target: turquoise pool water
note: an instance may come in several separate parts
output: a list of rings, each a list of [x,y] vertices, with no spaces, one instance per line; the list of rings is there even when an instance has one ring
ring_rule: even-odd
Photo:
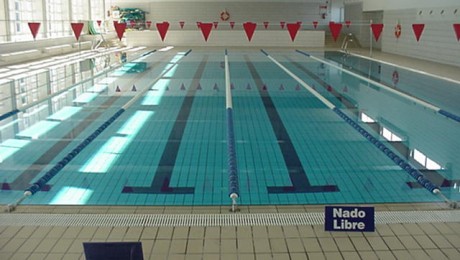
[[[130,106],[48,182],[45,189],[24,200],[24,204],[140,205],[228,205],[227,147],[224,54],[223,50],[200,51],[195,49],[189,53],[172,49],[165,52],[156,52],[136,61],[143,63],[143,71],[131,72],[122,69],[114,72],[107,78],[94,82],[98,89],[89,89],[81,96],[69,101],[65,108],[53,111],[38,124],[26,128],[17,123],[15,135],[1,141],[1,151],[12,155],[3,157],[0,173],[3,183],[0,201],[5,204],[13,202],[28,188],[130,101],[134,101]],[[425,189],[417,186],[414,179],[316,97],[259,51],[228,51],[232,89],[234,128],[240,192],[239,204],[250,205],[422,202],[441,200]],[[454,153],[459,151],[460,123],[416,105],[392,93],[388,93],[369,83],[351,76],[335,68],[292,51],[267,51],[278,61],[377,138],[414,166],[433,178],[436,183],[449,198],[458,200],[459,194],[456,184],[460,174],[456,171],[459,160]],[[398,142],[389,142],[381,136],[376,124],[362,123],[359,116],[362,111],[404,139]],[[429,170],[415,162],[409,152],[415,147],[444,167],[439,170]],[[328,56],[317,52],[318,57]]]

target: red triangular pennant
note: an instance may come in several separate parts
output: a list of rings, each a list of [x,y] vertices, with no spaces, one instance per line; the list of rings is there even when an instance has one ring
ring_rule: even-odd
[[[122,23],[114,22],[114,26],[117,33],[117,35],[120,41],[121,41],[122,38],[126,28],[126,23]]]
[[[330,30],[334,41],[337,41],[338,37],[340,34],[342,28],[342,24],[340,23],[330,22],[329,25]]]
[[[169,22],[165,22],[161,23],[157,23],[156,26],[162,40],[163,42],[164,40],[164,39],[168,30],[169,26]]]
[[[313,25],[315,29],[316,29],[318,25],[318,21],[313,21]]]
[[[152,21],[148,20],[150,21],[146,21],[146,25],[148,29],[151,27]]]
[[[185,24],[185,22],[183,21],[179,21],[180,27],[182,30]]]
[[[136,21],[135,20],[131,20],[130,22],[130,26],[133,27],[136,25]]]
[[[286,22],[282,21],[280,23],[281,28],[284,29],[285,25],[285,23]]]
[[[266,28],[267,30],[269,23],[270,22],[263,22],[265,30]]]
[[[233,21],[228,22],[230,23],[231,30],[232,28],[233,30],[235,23],[234,21]]]
[[[288,30],[292,41],[294,41],[297,33],[301,26],[301,24],[299,23],[289,23],[288,22],[287,27]]]
[[[413,31],[417,41],[419,41],[421,37],[421,35],[424,29],[425,24],[412,24]]]
[[[351,21],[350,20],[346,20],[345,23],[348,29],[350,27],[351,23]]]
[[[102,21],[101,20],[97,20],[97,23],[100,28]]]
[[[248,22],[247,22],[243,24],[243,26],[249,41],[251,41],[252,38],[257,25],[256,23]]]
[[[200,28],[201,24],[201,22],[196,22],[198,28]]]
[[[218,22],[213,22],[213,25],[216,30],[218,26]]]
[[[384,26],[383,24],[371,24],[371,27],[375,40],[378,41]]]
[[[453,28],[454,30],[458,41],[460,41],[460,24],[453,24]]]
[[[71,23],[71,27],[77,40],[78,42],[79,40],[79,38],[84,25],[83,23]]]
[[[211,23],[200,23],[199,26],[200,30],[201,29],[203,36],[205,40],[206,41],[207,41],[213,26],[213,24]]]
[[[35,39],[40,27],[40,23],[38,22],[29,22],[28,25],[33,36],[34,40],[35,40]]]

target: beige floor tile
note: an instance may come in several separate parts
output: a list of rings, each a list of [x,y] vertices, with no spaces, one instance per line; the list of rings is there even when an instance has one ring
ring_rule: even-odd
[[[410,250],[411,249],[420,249],[420,245],[417,242],[412,236],[400,236],[398,238],[404,246],[405,248]]]
[[[298,226],[298,230],[301,237],[303,237],[307,238],[316,237],[316,234],[312,226],[310,225],[305,225],[301,226]]]
[[[235,254],[237,251],[237,240],[235,239],[221,239],[220,242],[221,252],[224,254]]]
[[[340,252],[324,252],[325,258],[328,260],[340,260],[345,259],[342,256]]]
[[[367,260],[377,260],[379,259],[377,255],[376,255],[374,251],[358,251],[359,255],[360,255],[360,259]]]
[[[253,226],[252,228],[252,232],[253,238],[268,238],[268,234],[267,227],[265,226]]]
[[[82,228],[83,227],[67,227],[67,228],[63,234],[62,234],[61,238],[66,239],[72,239],[78,237],[79,234]]]
[[[308,260],[308,257],[306,253],[291,253],[289,254],[285,254],[282,256],[286,255],[291,258],[287,258],[287,259],[296,260]],[[273,254],[273,259],[277,260],[278,259],[285,259],[283,258],[278,258],[278,254]]]
[[[379,259],[386,260],[392,260],[396,259],[394,255],[393,255],[391,251],[385,250],[378,250],[380,251],[375,251],[375,252]],[[400,259],[403,260],[405,259]]]
[[[448,259],[452,259],[452,260],[456,259],[460,259],[460,252],[459,250],[452,248],[448,248],[450,249],[441,249],[442,252],[446,255]]]
[[[304,246],[303,248],[303,243],[301,239],[299,238],[286,238],[286,242],[288,250],[291,253],[302,252],[306,252]]]
[[[284,238],[284,236],[283,229],[279,226],[268,226],[267,229],[269,238]]]
[[[274,259],[272,255],[273,254],[265,253],[256,253],[255,255],[255,259],[258,260],[270,260]]]
[[[445,235],[444,238],[450,242],[455,248],[460,249],[460,235],[458,234],[451,234],[453,235],[448,234],[450,235]]]
[[[224,226],[222,227],[221,228],[221,238],[224,239],[236,239],[236,227],[230,226]]]
[[[304,238],[302,239],[304,247],[307,253],[308,252],[318,252],[322,251],[322,250],[317,238]]]
[[[84,253],[83,242],[87,242],[85,240],[81,239],[75,239],[77,240],[73,240],[72,244],[70,246],[67,251],[67,253]]]
[[[255,253],[270,253],[271,251],[270,244],[268,238],[254,238],[253,242],[254,248]]]
[[[433,226],[442,234],[455,234],[455,230],[452,230],[450,226],[445,223],[433,223]]]
[[[435,235],[439,234],[439,232],[432,223],[418,223],[419,227],[423,230],[425,234],[430,235]]]
[[[238,254],[243,254],[252,253],[254,252],[253,241],[252,239],[237,239],[237,246]]]
[[[204,239],[205,229],[204,227],[190,227],[189,235],[189,239]]]
[[[205,238],[208,239],[220,239],[221,234],[220,233],[220,227],[206,227],[205,230]]]
[[[168,240],[172,238],[172,234],[173,234],[174,227],[159,227],[156,239],[166,239]]]
[[[158,233],[158,228],[156,227],[144,227],[143,231],[141,235],[141,240],[146,239],[156,239],[157,231]]]
[[[220,255],[220,260],[234,260],[238,259],[238,255],[235,253],[224,253]]]
[[[167,259],[170,260],[184,260],[186,259],[186,255],[184,254],[169,254],[168,256],[167,254]]]
[[[27,260],[46,260],[46,258],[48,254],[49,253],[33,253],[31,254],[30,254]],[[0,259],[10,259],[8,258],[2,258],[0,254]]]
[[[156,240],[153,247],[152,252],[152,254],[156,254],[160,255],[165,254],[166,256],[169,252],[171,241],[169,240]]]
[[[252,239],[252,228],[249,226],[238,226],[236,229],[236,234],[238,239]]]
[[[255,255],[252,253],[238,253],[238,260],[255,260]]]
[[[187,255],[192,254],[199,254],[203,253],[204,244],[204,240],[198,239],[189,239],[187,245]]]
[[[171,240],[171,244],[169,252],[169,254],[185,254],[186,252],[187,244],[187,240],[183,239],[173,239],[175,240]]]
[[[27,239],[22,245],[20,248],[18,248],[17,252],[26,253],[30,253],[34,251],[41,242],[44,239],[39,239],[33,238],[35,239],[30,238],[32,239]]]
[[[78,235],[78,238],[85,239],[89,241],[94,235],[97,230],[97,227],[83,227]]]
[[[321,260],[325,260],[326,258],[324,254],[325,253],[319,252],[307,252],[308,259]]]
[[[376,225],[376,230],[380,236],[394,236],[393,230],[391,229],[389,225],[385,225],[381,224],[380,225]]]
[[[350,239],[357,251],[369,251],[373,250],[371,246],[367,240],[367,238],[361,237],[351,237]]]
[[[67,229],[67,227],[58,226],[54,226],[47,235],[46,238],[61,238],[63,234],[64,234]]]
[[[59,239],[51,251],[51,253],[66,253],[69,248],[72,244],[74,240],[72,239]]]
[[[284,238],[270,238],[269,241],[272,253],[283,253],[288,252],[287,246]]]
[[[284,234],[285,238],[299,238],[300,236],[299,231],[297,227],[298,226],[282,226],[282,227]]]
[[[187,239],[189,236],[189,227],[175,227],[172,235],[172,239]]]
[[[412,256],[414,259],[421,260],[432,260],[429,256],[424,250],[420,249],[413,249],[409,250],[409,252]]]
[[[143,227],[128,227],[128,229],[125,234],[123,238],[123,241],[136,241],[140,240],[141,235],[143,230]]]
[[[384,251],[388,250],[388,248],[382,238],[378,237],[366,237],[367,241],[370,245],[374,251]]]
[[[408,231],[410,235],[421,235],[426,234],[423,231],[417,224],[413,223],[406,223],[408,224],[404,224],[404,228]]]
[[[30,253],[25,253],[20,252],[13,254],[10,259],[13,260],[28,260],[30,256]]]
[[[340,237],[338,238],[334,238],[335,242],[335,243],[339,249],[339,251],[343,252],[350,251],[356,251],[356,250],[351,241],[350,238],[346,237]]]
[[[92,239],[92,241],[95,240],[100,240],[105,241],[109,236],[112,230],[112,227],[98,227],[97,230],[94,235]]]
[[[442,260],[446,260],[448,259],[446,255],[445,255],[441,249],[425,249],[425,251],[431,259]]]
[[[413,237],[421,247],[421,248],[426,249],[430,249],[437,248],[437,247],[429,237],[430,236],[424,235],[415,235]]]
[[[34,252],[39,253],[46,253],[50,252],[57,242],[59,240],[54,238],[49,238],[41,241],[39,245],[35,248]]]
[[[206,253],[220,253],[220,239],[205,239],[204,241],[204,245],[203,252]]]
[[[23,238],[12,238],[14,239],[10,239],[6,245],[2,248],[2,252],[10,252],[14,253],[15,252],[25,243],[27,239]]]
[[[333,238],[318,238],[318,241],[321,247],[324,252],[334,252],[339,250]]]
[[[15,238],[30,238],[33,233],[34,233],[37,228],[36,226],[24,226],[15,234]]]
[[[404,246],[397,237],[382,237],[383,240],[390,250],[404,250],[405,248]]]
[[[409,232],[405,229],[404,225],[397,223],[399,224],[392,224],[388,225],[389,227],[396,236],[402,236],[409,235]]]
[[[344,260],[353,260],[360,259],[360,254],[359,256],[358,252],[345,252],[341,251],[342,256]]]
[[[393,250],[392,252],[395,258],[399,260],[412,259],[413,259],[413,257],[409,252],[408,250]]]

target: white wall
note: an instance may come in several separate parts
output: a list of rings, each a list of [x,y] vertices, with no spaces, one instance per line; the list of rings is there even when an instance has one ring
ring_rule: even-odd
[[[217,30],[212,30],[207,42],[204,40],[201,31],[191,31],[173,30],[167,32],[164,43],[162,42],[157,31],[152,30],[140,31],[127,31],[126,36],[127,44],[131,46],[216,46],[228,47],[237,46],[242,46],[249,47],[253,46],[262,47],[324,47],[324,31],[317,30],[313,31],[299,31],[293,43],[287,30],[268,31],[261,29],[256,29],[250,43],[248,40],[244,30],[221,31]]]
[[[455,6],[459,4],[459,0],[344,0],[345,3],[350,3],[363,2],[363,11],[391,10],[407,9],[412,8],[427,8],[444,7]]]

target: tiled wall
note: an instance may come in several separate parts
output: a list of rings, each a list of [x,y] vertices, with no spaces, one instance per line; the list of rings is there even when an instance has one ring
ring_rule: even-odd
[[[460,66],[460,43],[456,38],[453,28],[453,23],[460,23],[460,6],[456,7],[448,8],[405,9],[403,10],[385,10],[383,22],[385,26],[382,36],[382,51],[397,54],[428,60],[459,66]],[[413,23],[421,23],[425,24],[424,30],[419,42],[416,41],[412,28]],[[401,37],[397,39],[394,34],[394,28],[399,21],[402,27]],[[453,13],[457,8],[457,13]]]

